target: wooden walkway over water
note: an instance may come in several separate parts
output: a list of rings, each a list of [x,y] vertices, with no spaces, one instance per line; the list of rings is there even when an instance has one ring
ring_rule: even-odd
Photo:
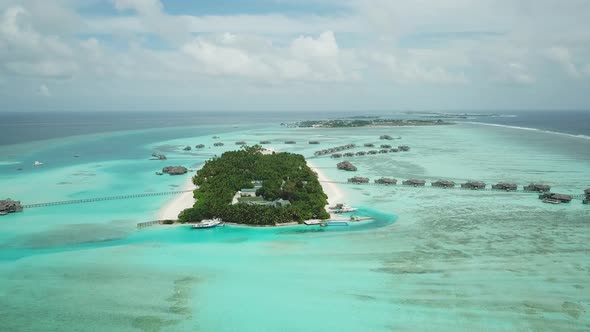
[[[23,208],[33,208],[53,206],[74,204],[89,203],[103,201],[117,200],[138,198],[158,196],[173,195],[190,192],[194,191],[194,188],[189,190],[172,191],[162,192],[157,192],[145,193],[133,194],[114,196],[103,197],[89,198],[73,200],[60,201],[39,203],[31,204],[27,204],[23,205]]]
[[[452,187],[439,187],[428,185],[422,186],[418,186],[398,184],[388,184],[366,183],[361,183],[342,181],[318,181],[321,183],[332,183],[342,185],[367,186],[392,187],[391,189],[397,188],[398,189],[426,189],[449,190],[460,190],[477,192],[478,191],[490,191],[502,193],[509,193],[532,194],[538,195],[541,194],[537,191],[527,191],[520,189],[512,191],[501,190],[499,189],[486,188],[478,189],[464,188],[459,185]],[[577,199],[581,200],[586,198],[584,194],[568,194],[572,196],[572,199]]]

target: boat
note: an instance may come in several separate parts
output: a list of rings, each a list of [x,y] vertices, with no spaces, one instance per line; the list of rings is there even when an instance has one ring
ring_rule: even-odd
[[[0,215],[3,215],[1,216],[6,215],[9,213],[5,211],[0,211]]]
[[[39,161],[35,161],[33,165],[34,166],[40,166],[44,164],[45,163],[43,163]]]
[[[156,175],[163,175],[163,173],[161,172],[155,172]]]
[[[556,199],[548,198],[546,198],[542,200],[542,202],[552,204],[560,204],[561,202],[560,200]]]
[[[222,223],[221,219],[217,218],[213,218],[215,219],[207,219],[203,220],[199,223],[194,224],[192,227],[192,229],[196,229],[213,228],[222,225]]]
[[[332,207],[329,207],[330,210],[335,213],[344,213],[357,211],[358,209],[353,207],[347,206],[349,205],[339,203]]]

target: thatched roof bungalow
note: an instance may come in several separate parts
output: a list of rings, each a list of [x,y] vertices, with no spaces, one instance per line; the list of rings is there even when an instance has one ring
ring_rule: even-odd
[[[398,146],[398,149],[401,151],[409,151],[410,149],[410,147],[406,145],[401,145],[403,146]]]
[[[509,183],[501,182],[502,183],[497,183],[499,184],[492,185],[492,189],[499,190],[512,191],[516,191],[517,189],[517,185],[513,183]]]
[[[550,199],[558,201],[562,203],[567,203],[571,202],[572,198],[572,196],[570,195],[554,193],[544,193],[540,195],[539,194],[539,199]]]
[[[389,135],[381,135],[379,138],[383,140],[394,140],[392,139],[394,138]]]
[[[396,185],[397,183],[397,179],[391,178],[381,177],[383,178],[377,179],[375,181],[376,184],[392,185]]]
[[[9,198],[8,198],[4,200],[0,200],[0,215],[4,215],[10,213],[16,212],[20,212],[24,209],[23,208],[21,204],[20,201],[15,201]]]
[[[320,142],[318,141],[309,141],[309,144],[315,144],[313,145],[320,144]]]
[[[288,140],[283,143],[287,144],[296,144],[296,141],[290,140]]]
[[[222,146],[225,144],[221,142],[217,142],[213,144],[215,145],[213,146]]]
[[[387,153],[390,151],[387,149],[382,149],[377,152],[381,154]]]
[[[432,183],[433,188],[434,187],[445,188],[451,188],[455,187],[455,182],[446,180],[439,180],[437,181]]]
[[[357,171],[357,167],[348,161],[344,161],[337,164],[337,168],[341,170],[350,171]]]
[[[461,185],[461,188],[476,190],[480,189],[484,189],[486,186],[487,185],[483,182],[479,181],[469,181]]]
[[[331,157],[332,158],[341,158],[342,156],[342,154],[338,153],[334,153],[336,154],[332,154]]]
[[[263,140],[258,143],[260,144],[269,144],[272,142],[268,140]]]
[[[397,152],[399,152],[399,148],[392,148],[388,151],[396,153]]]
[[[203,144],[199,144],[195,146],[195,148],[200,149],[205,147],[205,145]]]
[[[350,183],[369,183],[369,178],[356,176],[352,178],[349,178],[348,181]]]
[[[248,144],[244,141],[238,141],[234,143],[237,145],[244,145]]]
[[[162,169],[162,173],[166,173],[170,175],[179,175],[187,173],[188,169],[186,167],[180,166],[167,166]]]
[[[371,155],[375,155],[379,152],[376,150],[371,150],[367,152],[367,154]]]
[[[586,196],[586,197],[590,197],[590,188],[586,189],[585,188],[584,192]]]
[[[357,153],[356,151],[356,156],[362,156],[366,155],[366,152],[364,151],[358,151]]]
[[[413,179],[409,179],[407,180],[402,182],[403,185],[420,186],[425,186],[425,180]]]
[[[187,146],[182,149],[185,151],[190,151],[191,149],[191,147],[189,146]]]
[[[550,187],[549,185],[532,183],[522,188],[526,191],[547,192],[550,191]]]
[[[364,146],[367,147],[373,147],[376,146],[372,143],[365,143]]]
[[[353,152],[348,152],[343,154],[345,155],[343,156],[348,157],[352,157],[356,154]]]
[[[380,145],[380,148],[387,149],[393,148],[392,147],[392,146],[388,144],[384,144]]]

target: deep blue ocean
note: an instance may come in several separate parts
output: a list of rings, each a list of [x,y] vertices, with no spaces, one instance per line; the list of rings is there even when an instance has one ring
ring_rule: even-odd
[[[396,118],[420,118],[409,114],[404,114],[393,112],[307,112],[200,112],[196,113],[186,112],[39,112],[0,113],[3,119],[0,123],[0,145],[8,145],[71,136],[117,131],[177,127],[186,127],[206,125],[257,125],[282,122],[343,117],[358,115],[372,115]],[[540,130],[566,134],[590,136],[590,111],[525,111],[498,113],[500,116],[473,116],[463,121],[468,121]],[[190,137],[193,133],[189,131],[184,133],[180,131],[173,134],[177,137]]]

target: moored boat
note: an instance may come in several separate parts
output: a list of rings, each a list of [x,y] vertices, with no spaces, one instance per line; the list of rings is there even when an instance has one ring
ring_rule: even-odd
[[[207,219],[203,220],[199,223],[194,224],[191,228],[196,229],[213,228],[218,226],[222,226],[222,220],[218,218],[213,218],[215,219]]]
[[[35,161],[33,165],[34,166],[40,166],[44,164],[45,163],[43,163],[39,161]]]

